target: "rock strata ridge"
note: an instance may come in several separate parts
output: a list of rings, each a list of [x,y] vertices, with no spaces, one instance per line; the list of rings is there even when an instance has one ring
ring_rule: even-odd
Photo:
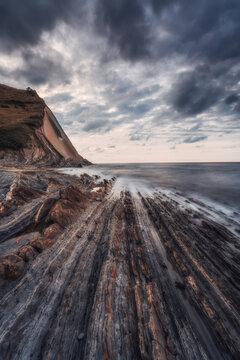
[[[39,169],[35,171],[1,171],[0,194],[0,359],[23,360],[29,359],[98,360],[108,359],[145,360],[214,360],[239,359],[240,350],[239,337],[240,330],[239,303],[239,236],[235,235],[224,226],[208,218],[207,212],[202,213],[192,206],[190,210],[159,191],[150,196],[140,191],[135,195],[124,189],[120,192],[115,191],[118,179],[106,179],[86,174],[71,175]]]

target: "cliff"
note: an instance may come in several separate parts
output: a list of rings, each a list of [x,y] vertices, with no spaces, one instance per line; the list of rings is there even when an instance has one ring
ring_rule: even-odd
[[[29,89],[25,90],[21,90],[0,84],[0,159],[1,163],[23,163],[29,165],[56,166],[81,166],[90,163],[85,159],[79,155],[52,112],[45,103],[38,95],[36,91]]]

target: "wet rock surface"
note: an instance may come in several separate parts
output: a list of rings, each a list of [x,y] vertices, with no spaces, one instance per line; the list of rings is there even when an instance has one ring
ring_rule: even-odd
[[[14,209],[0,219],[0,252],[4,248],[4,255],[0,256],[0,359],[196,359],[239,359],[240,349],[238,338],[240,332],[239,307],[240,240],[238,236],[222,225],[195,211],[181,208],[176,201],[158,192],[151,197],[139,192],[136,197],[126,190],[119,193],[112,191],[115,179],[104,180],[84,174],[80,177],[45,172],[39,177],[45,185],[36,197],[18,200]],[[2,170],[0,185],[14,181],[14,177]],[[32,188],[34,174],[23,173],[26,187]]]

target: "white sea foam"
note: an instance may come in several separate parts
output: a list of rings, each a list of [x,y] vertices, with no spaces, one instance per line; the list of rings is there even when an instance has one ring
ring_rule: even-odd
[[[209,165],[188,164],[169,164],[170,165],[162,164],[116,164],[112,165],[96,165],[79,168],[66,168],[58,170],[66,174],[79,176],[85,172],[91,176],[96,175],[100,177],[99,182],[103,179],[110,179],[114,176],[116,179],[113,189],[114,195],[119,195],[123,191],[130,191],[133,196],[138,196],[139,192],[144,196],[148,196],[153,197],[157,195],[170,199],[176,202],[180,209],[184,211],[194,211],[209,219],[218,223],[226,227],[233,232],[239,237],[240,225],[240,214],[238,206],[237,197],[240,198],[240,192],[236,184],[238,177],[234,176],[228,181],[225,173],[227,164],[223,164],[221,169],[221,164],[217,168]],[[201,170],[205,172],[205,181],[203,176],[196,176]],[[220,185],[219,182],[214,183],[214,175],[216,171],[216,179],[222,179]],[[231,195],[228,202],[227,194]],[[226,191],[222,191],[225,185]],[[240,190],[240,178],[239,180],[239,188]]]

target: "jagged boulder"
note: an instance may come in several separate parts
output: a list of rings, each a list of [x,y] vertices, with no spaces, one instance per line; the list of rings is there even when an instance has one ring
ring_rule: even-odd
[[[61,199],[70,201],[73,203],[77,203],[79,207],[84,208],[88,205],[89,199],[88,201],[88,196],[80,191],[76,185],[71,185],[60,191],[60,195]]]
[[[35,217],[35,223],[38,223],[44,219],[48,214],[51,209],[58,199],[60,197],[56,196],[55,197],[51,197],[45,200],[39,209]]]
[[[50,212],[48,217],[48,221],[56,223],[61,227],[65,227],[70,224],[74,222],[80,214],[82,210],[86,208],[89,204],[89,200],[88,196],[80,191],[76,185],[70,185],[60,192],[60,198],[52,208]]]
[[[25,245],[19,249],[16,254],[20,257],[26,262],[28,262],[34,259],[38,254],[38,252],[30,245]]]
[[[56,223],[61,227],[63,228],[75,221],[79,215],[81,211],[81,209],[78,205],[77,203],[72,203],[71,201],[67,200],[60,199],[53,207],[49,215],[49,220],[50,220]]]
[[[4,277],[6,279],[10,280],[14,280],[21,276],[23,274],[25,265],[24,260],[19,256],[15,254],[9,254],[11,255],[7,255],[0,258],[0,276]]]
[[[7,195],[6,200],[13,200],[18,204],[22,204],[26,202],[35,198],[37,198],[45,194],[45,192],[44,191],[35,189],[21,185],[22,184],[17,184],[15,187],[14,185],[12,189],[11,187],[10,193]]]
[[[41,242],[43,246],[43,248],[47,248],[51,246],[56,242],[57,238],[62,232],[62,228],[56,223],[49,225],[44,231],[43,235],[41,239]]]
[[[85,185],[88,185],[94,182],[94,178],[89,175],[86,173],[82,174],[81,173],[80,178],[81,182]]]

